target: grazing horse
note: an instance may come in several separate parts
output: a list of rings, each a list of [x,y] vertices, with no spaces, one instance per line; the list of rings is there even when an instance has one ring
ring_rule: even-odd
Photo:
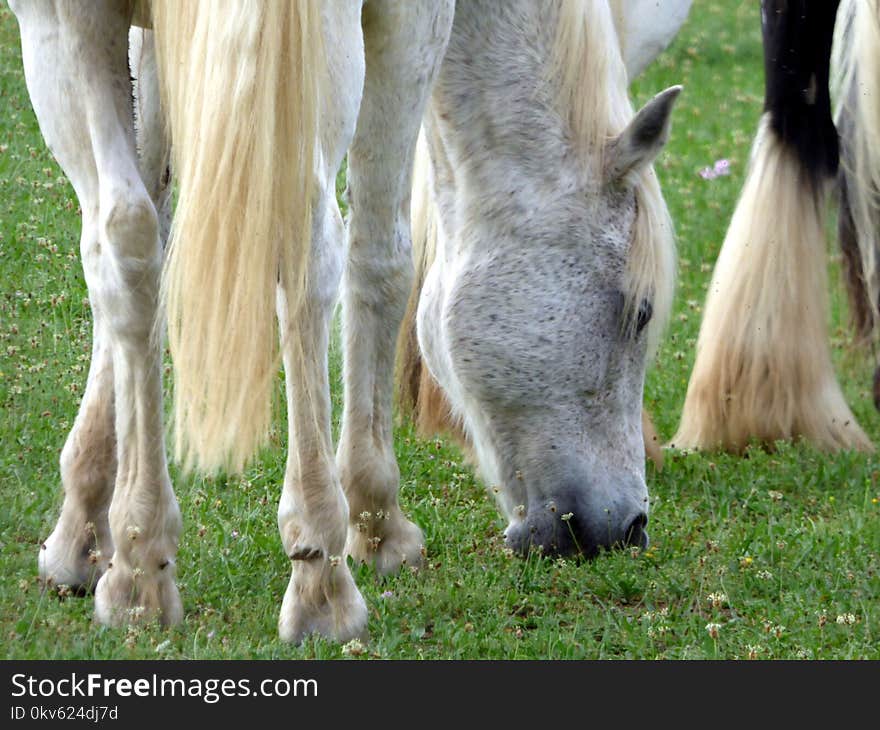
[[[94,320],[94,346],[88,385],[60,461],[64,500],[58,523],[39,553],[42,580],[95,589],[95,618],[105,624],[183,618],[174,569],[182,522],[168,473],[162,423],[161,340],[165,324],[174,366],[175,452],[187,468],[239,470],[266,436],[279,360],[285,371],[290,447],[277,521],[292,573],[278,619],[281,639],[296,641],[313,632],[344,641],[365,632],[368,612],[344,556],[371,563],[382,574],[420,561],[423,537],[400,509],[391,420],[394,346],[412,280],[409,205],[415,143],[424,117],[439,252],[419,305],[418,333],[429,369],[448,392],[476,446],[479,464],[510,522],[506,537],[513,547],[592,553],[606,545],[646,542],[647,503],[640,412],[649,331],[659,331],[672,299],[672,226],[651,165],[667,136],[676,87],[661,94],[633,116],[612,8],[605,1],[553,0],[394,2],[223,2],[10,0],[20,25],[27,85],[45,140],[71,180],[82,208],[81,252]],[[326,347],[341,281],[345,396],[341,438],[333,455]],[[347,151],[350,218],[344,226],[335,198],[335,178]],[[179,185],[169,234],[170,168]],[[126,41],[132,21],[153,30],[135,30],[131,49]],[[129,69],[138,79],[133,113]],[[668,41],[670,23],[656,24]]]
[[[670,444],[675,447],[742,451],[753,439],[771,446],[777,440],[801,437],[823,450],[854,449],[870,452],[874,448],[848,407],[833,370],[827,323],[828,311],[825,235],[826,200],[838,169],[839,155],[838,136],[832,118],[829,84],[831,52],[838,1],[814,3],[803,0],[763,0],[762,12],[766,89],[764,109],[750,159],[747,178],[720,253],[707,295],[694,365],[678,430]],[[858,245],[843,246],[866,254],[865,275],[857,258],[850,255],[855,282],[864,282],[860,314],[863,329],[874,321],[877,304],[876,240],[877,184],[880,167],[874,165],[866,181],[865,163],[879,158],[875,143],[880,137],[875,130],[872,137],[853,137],[849,146],[857,163],[855,176],[847,174],[844,199],[853,202],[857,227],[866,231]],[[877,35],[876,2],[847,3],[875,15],[855,22],[859,37]],[[873,186],[867,205],[854,194],[864,181]],[[878,47],[874,46],[874,66],[865,66],[876,88]],[[854,102],[864,97],[865,88],[851,89],[847,98]],[[878,122],[875,94],[871,111]],[[853,222],[842,217],[841,226]]]

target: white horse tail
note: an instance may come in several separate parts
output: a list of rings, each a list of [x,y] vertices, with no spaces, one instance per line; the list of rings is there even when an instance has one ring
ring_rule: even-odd
[[[397,344],[396,373],[398,404],[401,411],[409,416],[422,437],[429,438],[441,433],[448,433],[467,453],[471,448],[468,437],[456,418],[444,393],[423,362],[417,336],[417,314],[421,291],[428,272],[435,259],[437,243],[437,215],[430,187],[430,159],[423,130],[417,142],[413,174],[411,206],[411,229],[415,274]]]
[[[173,144],[173,164],[180,190],[163,280],[162,297],[174,367],[174,416],[176,452],[186,468],[239,470],[266,438],[272,417],[272,392],[279,365],[278,335],[275,324],[276,287],[281,282],[293,306],[303,306],[310,249],[318,100],[325,73],[319,1],[253,3],[245,0],[206,0],[184,3],[153,0],[153,19],[163,96]]]
[[[835,70],[834,87],[836,101],[835,118],[841,137],[841,211],[839,229],[852,321],[858,337],[864,341],[869,340],[880,322],[880,268],[878,260],[880,253],[880,5],[877,0],[843,0],[840,6],[835,37],[833,66]]]

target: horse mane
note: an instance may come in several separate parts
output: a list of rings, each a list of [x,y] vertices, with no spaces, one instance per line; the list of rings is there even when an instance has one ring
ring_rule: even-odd
[[[628,80],[617,29],[623,25],[619,16],[615,25],[614,11],[606,0],[561,0],[550,66],[550,77],[555,85],[558,113],[567,120],[575,150],[581,157],[589,180],[603,181],[606,153],[609,142],[624,130],[635,114],[628,95]],[[653,317],[648,327],[649,351],[653,351],[668,321],[673,299],[675,274],[675,248],[672,222],[653,168],[649,166],[635,177],[637,214],[633,239],[628,258],[624,289],[626,296],[624,321],[636,322],[634,314],[645,298],[652,303]]]

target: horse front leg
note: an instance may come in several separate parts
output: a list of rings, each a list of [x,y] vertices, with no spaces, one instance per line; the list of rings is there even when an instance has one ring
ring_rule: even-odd
[[[39,0],[12,4],[20,24],[27,85],[44,137],[75,188],[83,213],[82,249],[84,270],[95,320],[95,349],[86,396],[61,458],[66,506],[39,562],[45,578],[81,577],[83,566],[83,532],[94,531],[94,546],[85,561],[94,560],[101,576],[96,587],[95,611],[98,621],[111,624],[158,617],[165,623],[178,622],[183,614],[173,575],[181,518],[168,476],[163,438],[160,348],[152,337],[162,257],[156,209],[138,171],[133,129],[127,40],[131,8],[110,0],[84,4],[67,0]]]
[[[366,69],[365,88],[355,138],[349,153],[349,183],[351,210],[348,233],[348,254],[344,282],[343,317],[345,404],[337,461],[351,511],[347,550],[356,559],[372,564],[379,573],[390,573],[404,564],[420,564],[423,541],[421,530],[405,517],[398,504],[399,471],[393,448],[392,400],[395,344],[413,277],[409,215],[411,176],[415,146],[422,115],[451,31],[452,3],[423,4],[371,2],[363,10]]]

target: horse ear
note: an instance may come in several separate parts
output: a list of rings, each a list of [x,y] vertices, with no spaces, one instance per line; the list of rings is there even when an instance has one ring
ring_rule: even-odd
[[[683,86],[673,86],[658,94],[645,105],[635,116],[621,134],[609,143],[606,159],[605,178],[608,183],[620,182],[639,172],[652,163],[668,139],[671,122],[671,113],[674,103],[682,90]]]

